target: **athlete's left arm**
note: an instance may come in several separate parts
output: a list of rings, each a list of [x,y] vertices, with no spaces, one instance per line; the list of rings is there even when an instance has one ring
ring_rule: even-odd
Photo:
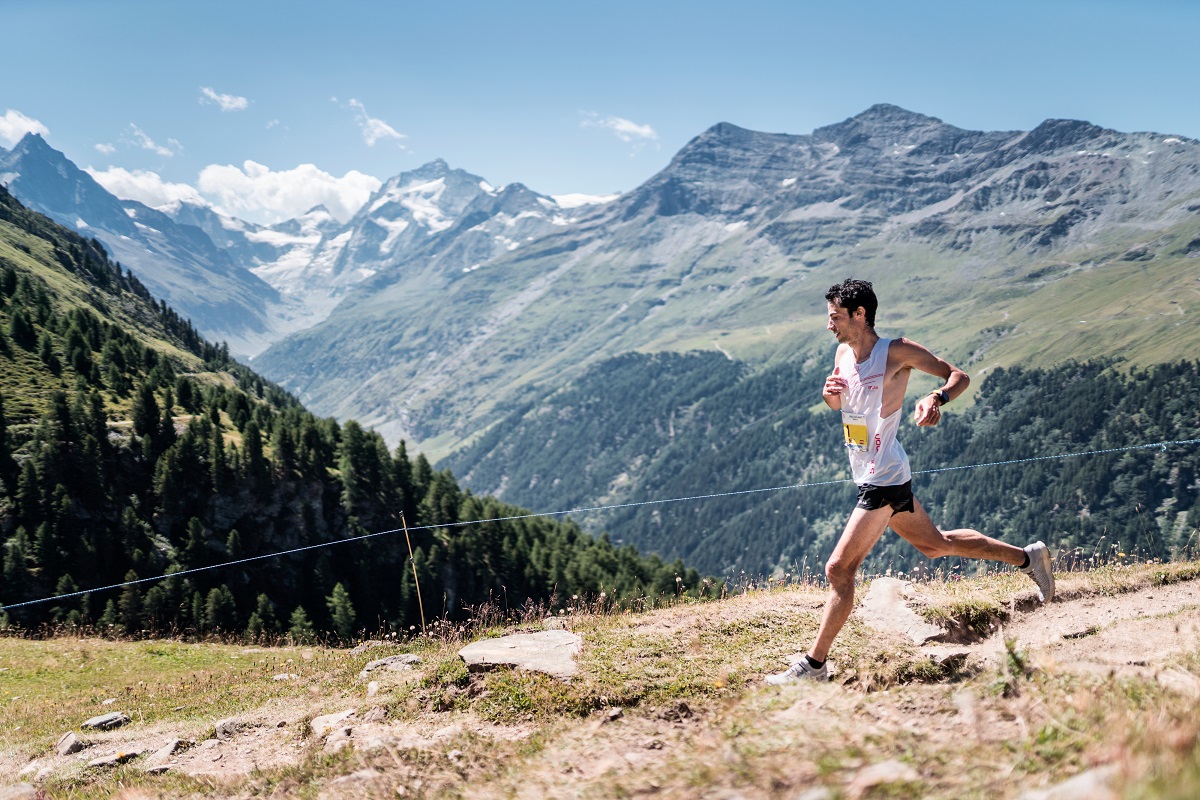
[[[941,393],[944,392],[948,402],[961,394],[969,386],[970,378],[965,372],[934,354],[924,346],[910,340],[901,338],[898,342],[900,346],[897,361],[900,368],[915,369],[943,379],[944,385],[918,400],[914,413],[914,420],[918,426],[935,426],[940,419]]]

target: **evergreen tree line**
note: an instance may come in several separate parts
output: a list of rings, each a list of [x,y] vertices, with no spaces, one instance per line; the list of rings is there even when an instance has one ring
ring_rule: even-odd
[[[663,378],[721,369],[710,353],[669,356],[629,355],[599,366],[568,389],[511,414],[469,456],[482,466],[467,474],[469,484],[482,476],[485,487],[503,482],[506,464],[515,465],[504,497],[539,508],[554,507],[553,476],[584,475],[606,493],[568,499],[572,504],[625,503],[800,485],[791,489],[619,509],[598,520],[616,540],[729,577],[805,571],[819,575],[855,501],[837,415],[820,401],[824,365],[781,364],[756,372],[728,367],[716,392],[691,396],[683,389],[657,394]],[[1055,551],[1092,553],[1099,547],[1145,558],[1168,559],[1197,546],[1200,521],[1200,447],[1190,445],[916,475],[913,488],[938,525],[946,529],[972,527],[1017,545],[1044,539]],[[1200,369],[1196,362],[1178,362],[1134,370],[1115,362],[994,370],[983,380],[975,404],[950,406],[936,429],[919,429],[908,421],[914,399],[906,401],[901,436],[915,471],[1132,446],[1139,443],[1200,438],[1195,398],[1200,395]],[[575,435],[569,428],[581,417],[612,442],[637,441],[642,449],[617,466],[556,444]],[[867,568],[908,570],[929,565],[928,560],[890,533],[874,551]],[[933,379],[914,375],[914,390],[933,389]],[[632,479],[621,480],[622,465]]]
[[[403,443],[391,452],[381,437],[353,422],[316,418],[287,393],[230,359],[226,347],[212,345],[106,256],[96,241],[85,240],[25,209],[0,190],[0,367],[7,377],[0,383],[0,605],[84,592],[74,597],[0,612],[8,623],[24,626],[99,624],[130,635],[167,633],[332,634],[348,638],[361,629],[407,631],[437,617],[458,619],[484,603],[520,608],[603,594],[613,602],[685,592],[695,595],[711,590],[695,570],[587,535],[574,522],[539,518],[473,523],[523,515],[524,510],[461,489],[450,470],[435,470],[423,455],[410,457]],[[151,578],[101,595],[88,589]],[[137,322],[128,328],[104,314],[105,309]],[[289,555],[247,561],[289,550]]]

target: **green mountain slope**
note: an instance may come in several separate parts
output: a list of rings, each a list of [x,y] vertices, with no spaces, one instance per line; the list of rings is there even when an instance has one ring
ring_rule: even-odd
[[[588,514],[588,523],[642,549],[685,560],[711,573],[819,572],[855,501],[835,415],[819,401],[826,365],[787,363],[756,372],[705,354],[661,356],[628,356],[601,364],[568,387],[512,413],[472,446],[447,461],[471,486],[541,510],[614,504],[646,504]],[[1200,526],[1200,443],[951,471],[915,477],[915,492],[942,528],[972,527],[1016,544],[1043,539],[1057,552],[1092,551],[1102,542],[1148,558],[1169,558],[1181,549]],[[900,434],[916,472],[1200,438],[1200,364],[1180,362],[1130,370],[1128,364],[1095,362],[1050,369],[998,368],[981,382],[974,405],[951,405],[937,430],[919,429],[905,418]],[[925,569],[930,562],[890,533],[872,554],[872,569]],[[600,455],[574,440],[586,430],[589,441],[610,442]],[[730,496],[665,503],[657,501],[726,493]],[[933,388],[933,379],[916,377],[917,393]],[[723,384],[715,389],[695,380],[699,374]]]
[[[407,629],[427,616],[460,616],[487,602],[552,603],[573,593],[605,591],[614,601],[677,592],[678,578],[694,592],[706,591],[695,571],[584,535],[574,523],[528,517],[521,509],[461,490],[451,473],[434,471],[423,455],[411,460],[402,444],[391,454],[381,438],[358,425],[314,417],[282,390],[229,359],[227,349],[206,343],[176,312],[153,300],[141,282],[106,259],[103,248],[31,212],[0,187],[0,562],[0,619],[28,626],[44,623],[113,625],[127,633],[291,631],[302,638],[319,629],[347,638],[361,627]],[[87,590],[142,579],[149,580],[100,595]],[[331,547],[341,541],[384,531],[393,533]],[[57,602],[20,605],[58,595],[70,595]],[[402,530],[411,527],[412,561]]]

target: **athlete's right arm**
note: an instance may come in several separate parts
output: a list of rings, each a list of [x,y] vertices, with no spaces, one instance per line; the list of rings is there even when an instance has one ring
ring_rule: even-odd
[[[836,410],[840,410],[842,402],[841,394],[847,385],[847,380],[838,374],[837,359],[835,355],[835,365],[833,373],[826,378],[822,394],[823,399],[830,408]],[[842,349],[840,345],[838,351],[839,356]]]

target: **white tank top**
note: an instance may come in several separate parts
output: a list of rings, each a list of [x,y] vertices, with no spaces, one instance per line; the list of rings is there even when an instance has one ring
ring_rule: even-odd
[[[868,484],[887,486],[902,484],[912,479],[908,457],[896,437],[901,415],[901,408],[886,418],[881,417],[883,394],[890,340],[880,337],[866,361],[857,364],[853,348],[846,347],[835,363],[836,374],[846,380],[848,385],[842,394],[841,408],[845,446],[848,453],[854,482],[859,485]]]

